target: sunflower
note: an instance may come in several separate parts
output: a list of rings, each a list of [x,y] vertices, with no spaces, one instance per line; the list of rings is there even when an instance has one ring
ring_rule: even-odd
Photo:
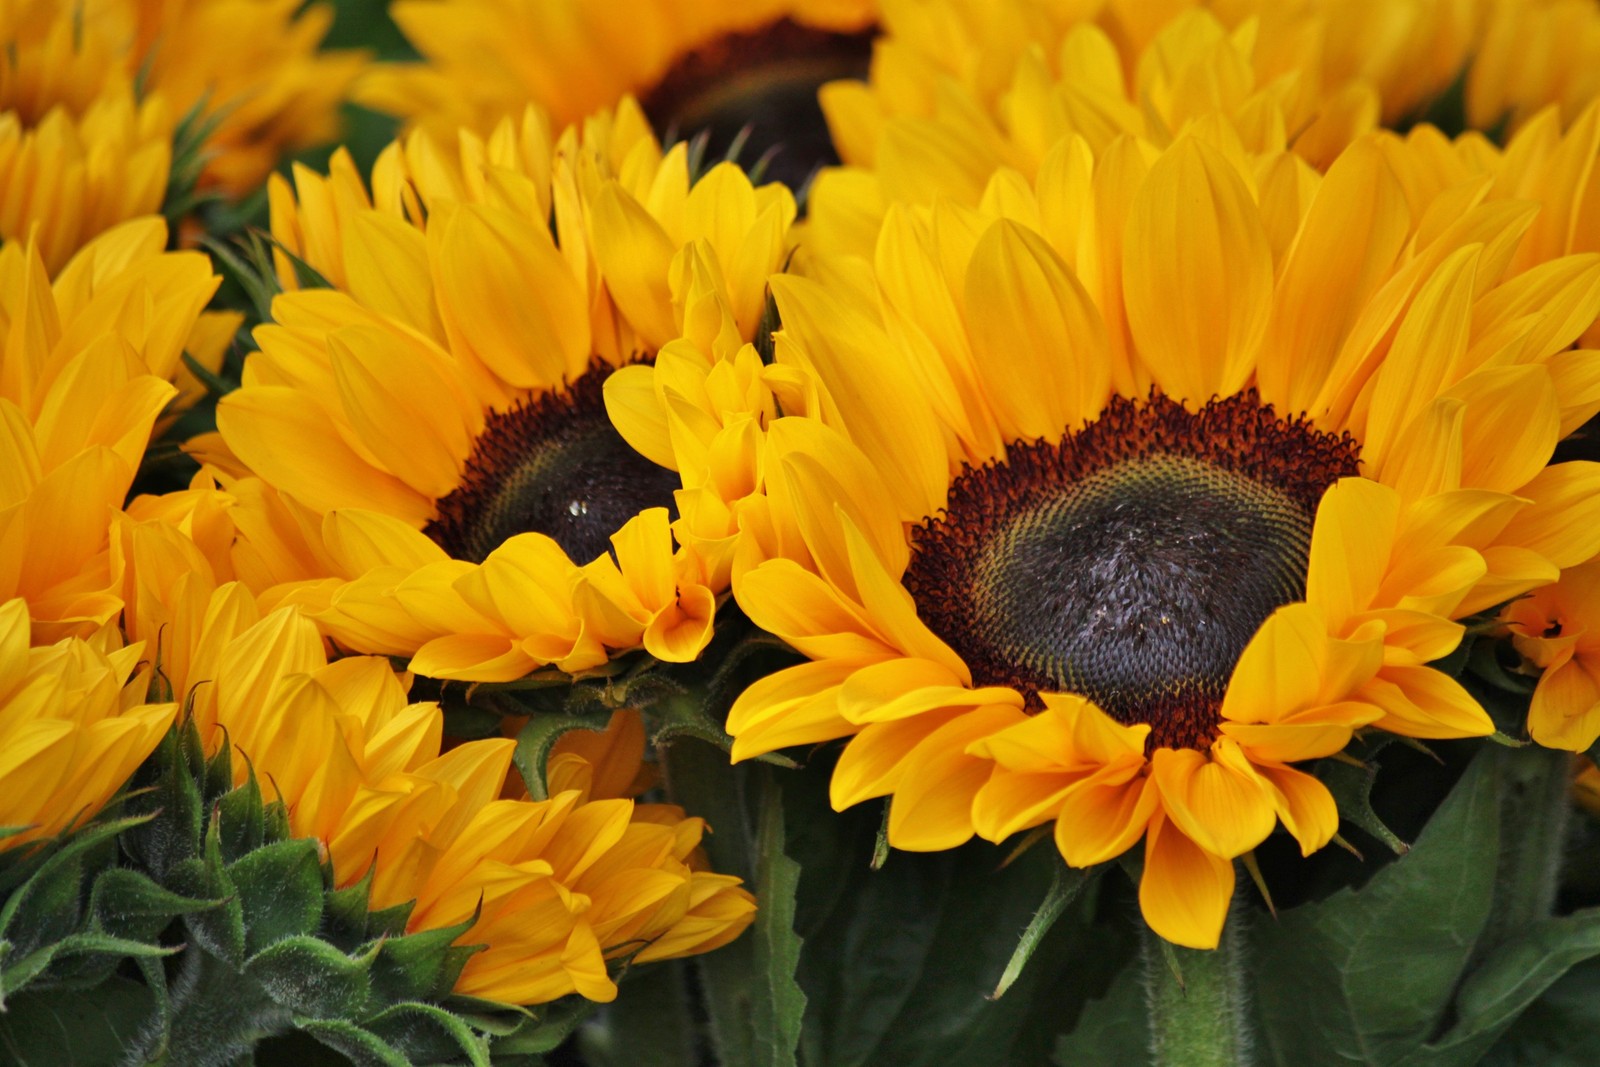
[[[166,226],[157,218],[117,226],[80,251],[52,281],[34,244],[7,243],[0,251],[0,321],[6,338],[0,352],[0,415],[9,431],[0,436],[0,468],[7,472],[0,495],[0,596],[25,598],[36,624],[34,640],[53,641],[68,635],[89,636],[111,621],[121,607],[109,551],[110,516],[122,506],[159,416],[178,391],[167,379],[176,372],[185,343],[195,334],[202,310],[220,282],[203,254],[164,252]]]
[[[637,93],[656,128],[689,136],[708,129],[718,156],[737,141],[761,150],[780,145],[770,172],[797,187],[815,164],[834,160],[814,94],[823,81],[865,73],[870,46],[868,30],[878,5],[872,0],[772,0],[734,5],[707,0],[650,0],[621,7],[584,0],[403,0],[390,13],[426,63],[385,65],[364,77],[356,93],[363,104],[445,133],[464,126],[485,133],[532,102],[565,125]]]
[[[172,720],[173,705],[143,704],[147,676],[134,673],[143,651],[140,645],[120,647],[104,633],[91,641],[73,637],[40,647],[31,647],[28,603],[18,598],[0,605],[0,783],[0,851],[52,836],[95,815],[157,745]]]
[[[199,184],[237,199],[259,186],[281,155],[330,140],[337,132],[338,108],[363,59],[358,54],[317,52],[331,21],[332,9],[278,0],[28,0],[0,13],[0,166],[0,238],[37,240],[47,267],[57,271],[74,251],[111,225],[161,209],[173,168],[173,141],[185,116],[208,127]],[[224,37],[231,47],[213,46]]]
[[[161,99],[136,99],[131,77],[118,73],[117,50],[98,33],[81,33],[69,5],[44,2],[8,6],[0,18],[0,39],[6,46],[0,64],[0,190],[0,239],[35,239],[47,267],[57,271],[89,238],[119,222],[160,209],[171,167],[173,118]]]
[[[256,190],[284,157],[336,140],[341,127],[340,109],[370,57],[359,51],[321,49],[335,16],[334,5],[293,0],[123,0],[131,15],[131,47],[124,62],[140,77],[146,92],[164,98],[180,115],[199,105],[201,118],[213,125],[205,140],[205,162],[199,185],[238,199]]]
[[[502,125],[487,143],[464,134],[456,156],[420,130],[379,159],[371,201],[344,160],[327,180],[300,173],[298,211],[284,187],[274,188],[275,226],[286,248],[339,287],[280,295],[244,371],[244,385],[217,407],[222,444],[238,464],[321,523],[315,537],[340,564],[295,594],[337,640],[359,651],[410,656],[414,670],[438,678],[507,681],[548,663],[573,672],[605,663],[611,650],[643,647],[661,660],[691,661],[708,642],[717,596],[727,589],[737,504],[755,491],[759,446],[772,397],[759,386],[760,360],[748,342],[760,325],[766,276],[780,264],[796,205],[782,185],[753,186],[739,169],[723,163],[691,184],[684,145],[663,155],[633,107],[550,140],[537,115]],[[663,415],[651,358],[664,374],[679,365],[698,402]]]
[[[1563,94],[1550,80],[1516,82],[1534,91],[1502,105],[1506,53],[1543,56],[1546,52],[1522,49],[1521,5],[1425,0],[1375,5],[1361,0],[1298,0],[1292,3],[1113,3],[1055,8],[935,1],[891,8],[868,80],[835,82],[822,89],[822,105],[845,166],[820,173],[811,203],[815,239],[827,247],[869,256],[885,203],[948,196],[974,207],[995,170],[1006,166],[1033,178],[1044,157],[1064,136],[1081,135],[1098,154],[1112,138],[1129,133],[1163,146],[1192,123],[1226,119],[1247,150],[1271,154],[1287,147],[1321,171],[1365,131],[1414,122],[1469,70],[1474,116],[1515,106],[1518,119]],[[1571,111],[1588,97],[1573,89]]]
[[[601,736],[558,745],[550,759],[549,800],[500,797],[515,743],[499,739],[468,742],[442,751],[443,716],[436,702],[408,703],[408,676],[397,676],[385,658],[356,656],[329,662],[317,628],[291,605],[263,614],[242,585],[217,582],[204,551],[164,517],[143,520],[121,516],[115,537],[125,579],[123,629],[146,642],[161,686],[178,696],[210,752],[227,743],[245,758],[233,761],[240,782],[253,770],[268,799],[283,802],[293,834],[322,842],[339,889],[369,880],[372,911],[410,904],[409,932],[470,924],[460,943],[487,947],[470,958],[456,983],[457,992],[518,1004],[546,1002],[574,992],[598,1001],[617,995],[605,961],[625,956],[639,962],[707,951],[735,938],[753,918],[754,902],[737,879],[706,870],[696,850],[704,825],[676,808],[605,795],[640,781],[644,737],[623,717]],[[175,704],[162,706],[162,728],[170,723]]]
[[[1054,820],[1057,847],[1074,866],[1102,862],[1145,840],[1141,903],[1151,928],[1179,945],[1215,946],[1234,881],[1233,863],[1282,822],[1307,854],[1329,841],[1339,818],[1326,787],[1292,764],[1338,752],[1359,728],[1432,739],[1490,734],[1490,718],[1452,677],[1426,666],[1458,646],[1463,618],[1545,584],[1600,552],[1600,464],[1549,463],[1556,441],[1600,410],[1597,356],[1568,347],[1600,309],[1600,256],[1562,257],[1515,275],[1508,269],[1538,207],[1459,195],[1413,205],[1383,138],[1359,139],[1320,180],[1287,154],[1254,162],[1229,137],[1186,134],[1162,152],[1126,137],[1097,154],[1076,138],[1043,165],[1037,190],[1018,179],[977,213],[951,203],[890,209],[870,276],[845,263],[857,285],[777,276],[777,362],[815,378],[815,407],[768,429],[765,510],[750,509],[733,592],[750,617],[812,660],[751,685],[729,713],[736,757],[849,736],[832,778],[835,807],[889,795],[889,843],[913,850],[954,848],[976,833],[994,840]],[[1280,179],[1306,195],[1277,196]]]

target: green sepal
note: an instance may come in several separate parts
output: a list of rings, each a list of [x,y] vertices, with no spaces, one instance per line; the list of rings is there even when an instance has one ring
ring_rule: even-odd
[[[415,902],[406,902],[376,911],[370,911],[370,891],[375,870],[370,866],[361,880],[342,889],[328,889],[325,898],[324,932],[334,943],[352,947],[367,944],[379,938],[397,938],[405,935],[407,923]],[[324,881],[331,884],[332,876],[330,871]]]
[[[454,943],[478,921],[477,912],[457,925],[393,937],[387,937],[378,942],[371,977],[374,992],[384,999],[398,1002],[441,998],[449,994],[467,961],[486,946],[480,945],[459,946]]]
[[[205,821],[204,797],[186,758],[183,735],[196,730],[191,723],[183,728],[169,731],[134,779],[136,785],[145,787],[129,805],[129,809],[149,816],[148,822],[121,835],[121,845],[132,861],[159,882],[166,883],[170,872],[180,864],[198,858]]]
[[[212,820],[203,837],[202,855],[181,861],[169,873],[165,883],[174,890],[189,895],[223,900],[223,904],[214,910],[194,914],[186,919],[187,932],[207,951],[237,968],[246,958],[248,941],[243,906],[237,889],[222,858],[219,829],[216,820]]]
[[[999,999],[1013,985],[1045,936],[1100,868],[1084,870],[1068,868],[1063,861],[1056,863],[1048,891],[1024,931],[1014,952],[991,995],[991,999]]]
[[[106,957],[110,963],[105,970],[113,969],[116,962],[124,958],[171,955],[181,950],[176,947],[169,948],[110,936],[90,931],[57,939],[27,955],[17,958],[8,952],[2,957],[6,964],[0,972],[0,980],[7,991],[23,990],[55,963],[81,956]],[[71,981],[60,984],[75,988],[90,984],[83,981]]]
[[[186,351],[180,354],[181,362],[189,371],[206,389],[211,398],[221,398],[239,387],[239,383],[214,372],[200,363]]]
[[[453,996],[445,1003],[476,1029],[488,1035],[496,1063],[506,1056],[537,1056],[556,1049],[583,1023],[595,1014],[598,1005],[574,994],[532,1009],[515,1007],[469,997]]]
[[[775,333],[782,328],[781,315],[769,287],[765,295],[762,315],[754,339],[754,346],[763,364],[770,365],[775,362]]]
[[[176,917],[189,913],[219,907],[223,900],[184,896],[161,886],[137,869],[118,867],[106,870],[96,879],[91,890],[89,911],[98,929],[115,936],[135,940],[153,940]]]
[[[293,1021],[295,1028],[342,1055],[355,1067],[415,1067],[415,1063],[403,1052],[361,1026],[342,1019],[302,1018],[296,1017]]]
[[[316,841],[308,839],[292,839],[265,845],[247,854],[228,866],[228,875],[237,891],[245,933],[245,950],[252,955],[273,944],[292,937],[315,933],[321,922],[324,909],[323,872]]]
[[[174,132],[170,167],[161,209],[170,226],[175,228],[182,219],[216,198],[218,194],[200,190],[200,178],[212,154],[206,145],[226,115],[228,107],[207,113],[210,96],[209,92],[195,102],[180,119]]]
[[[512,761],[522,778],[531,798],[535,800],[547,799],[548,793],[546,765],[551,751],[558,740],[567,733],[576,730],[604,731],[611,714],[607,711],[596,717],[556,716],[536,715],[519,732]]]
[[[252,240],[261,242],[273,252],[279,253],[289,260],[294,270],[297,284],[300,289],[332,289],[336,288],[330,280],[296,253],[291,250],[267,230],[253,229],[250,234]],[[262,256],[267,265],[272,263],[270,256]]]
[[[463,1057],[474,1067],[490,1067],[488,1039],[476,1032],[460,1017],[434,1004],[417,1001],[395,1003],[370,1019],[363,1025],[371,1032],[409,1057],[412,1062],[447,1062]]]
[[[13,945],[13,951],[27,951],[76,929],[82,912],[84,868],[87,861],[101,867],[109,863],[115,835],[143,824],[147,819],[138,816],[90,826],[52,842],[39,843],[31,853],[16,858],[20,884],[8,894],[0,910],[0,938]]]
[[[242,969],[243,977],[261,987],[272,1001],[297,1015],[321,1019],[339,1018],[354,1021],[363,1017],[369,1009],[372,991],[370,977],[371,955],[353,958],[314,936],[294,936],[273,944],[251,958]]]
[[[1362,738],[1364,743],[1359,752],[1362,762],[1329,759],[1318,761],[1314,771],[1332,795],[1341,818],[1358,827],[1385,845],[1396,855],[1404,855],[1411,846],[1395,834],[1375,811],[1372,802],[1372,792],[1377,781],[1378,765],[1369,761],[1394,740],[1393,735],[1377,734]]]
[[[255,321],[272,322],[271,307],[274,298],[282,292],[273,267],[270,252],[253,230],[247,237],[248,245],[241,245],[206,234],[199,239],[201,245],[231,280],[237,284],[251,303]]]
[[[220,824],[219,843],[223,858],[231,863],[264,845],[269,839],[267,809],[252,765],[245,783],[222,794],[216,801],[213,818]]]
[[[86,826],[49,841],[17,848],[18,856],[8,857],[7,874],[14,884],[0,909],[0,1008],[14,995],[39,979],[48,985],[79,984],[108,974],[121,955],[160,951],[143,937],[125,937],[121,934],[140,934],[140,930],[101,929],[91,902],[99,879],[114,872],[115,836],[145,821],[134,817]],[[122,953],[122,945],[136,946],[133,952]]]

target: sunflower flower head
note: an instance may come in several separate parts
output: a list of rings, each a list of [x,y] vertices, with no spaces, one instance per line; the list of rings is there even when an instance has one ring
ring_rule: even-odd
[[[331,8],[282,0],[107,0],[90,4],[29,1],[8,6],[0,21],[0,186],[9,191],[0,214],[0,238],[36,241],[47,267],[56,270],[90,238],[118,223],[160,210],[173,174],[173,143],[185,119],[206,134],[194,177],[200,189],[238,199],[258,187],[282,155],[331,140],[337,133],[339,107],[363,60],[358,54],[317,51],[333,17]]]
[[[927,851],[1054,822],[1057,847],[1072,865],[1098,864],[1145,842],[1140,901],[1151,928],[1178,945],[1215,946],[1234,883],[1234,863],[1281,824],[1308,854],[1331,840],[1339,817],[1327,788],[1294,764],[1339,752],[1363,728],[1428,739],[1488,735],[1491,719],[1458,682],[1428,665],[1458,646],[1463,618],[1541,586],[1600,549],[1583,525],[1600,465],[1550,462],[1556,442],[1598,410],[1584,383],[1600,368],[1572,344],[1600,311],[1600,261],[1588,255],[1511,268],[1538,205],[1470,197],[1467,186],[1415,204],[1406,197],[1404,149],[1379,135],[1358,140],[1321,179],[1286,152],[1253,157],[1222,127],[1181,135],[1162,151],[1125,136],[1096,151],[1081,137],[1062,143],[1033,182],[1001,173],[974,211],[951,201],[889,210],[869,273],[836,265],[863,285],[777,277],[777,363],[812,381],[818,403],[803,417],[780,417],[768,430],[765,521],[746,528],[733,590],[749,616],[812,660],[751,685],[729,715],[737,756],[849,736],[832,778],[835,807],[889,795],[888,842]]]
[[[816,88],[827,80],[864,73],[870,48],[867,32],[878,5],[870,0],[775,0],[735,5],[695,0],[652,0],[620,10],[576,0],[534,5],[516,0],[406,0],[391,9],[398,24],[426,62],[382,65],[362,79],[357,96],[366,105],[447,134],[462,126],[484,133],[532,103],[566,125],[636,94],[655,129],[688,137],[706,130],[713,157],[744,144],[758,156],[770,149],[769,172],[797,188],[816,164],[835,160],[816,101]]]
[[[56,271],[90,238],[117,223],[159,210],[171,168],[173,117],[161,97],[136,97],[131,76],[122,72],[115,43],[97,32],[82,33],[74,6],[52,3],[9,5],[0,19],[0,39],[6,46],[0,64],[0,187],[9,190],[0,213],[0,239],[35,240],[46,266]]]
[[[356,650],[414,657],[412,668],[433,677],[505,682],[549,663],[571,672],[597,667],[614,651],[642,647],[661,660],[690,661],[708,642],[717,596],[728,589],[738,506],[759,490],[759,455],[773,402],[751,342],[761,322],[766,276],[781,264],[796,205],[783,186],[755,186],[736,167],[721,164],[691,183],[685,146],[662,153],[633,107],[626,106],[553,138],[537,112],[501,125],[486,142],[466,132],[449,153],[424,129],[389,148],[378,164],[370,197],[344,161],[325,179],[301,172],[298,203],[283,184],[274,187],[274,228],[286,248],[338,287],[292,291],[278,298],[239,389],[219,404],[218,422],[227,451],[272,489],[318,518],[317,537],[337,565],[296,594],[332,636]]]
[[[354,656],[329,662],[318,628],[293,605],[263,613],[242,585],[216,582],[204,554],[167,516],[119,521],[118,544],[128,581],[124,628],[147,637],[161,682],[181,700],[208,753],[231,744],[237,783],[254,775],[269,802],[282,802],[292,836],[317,840],[338,889],[365,883],[372,911],[407,906],[407,932],[464,927],[457,943],[485,947],[470,957],[454,986],[461,993],[514,1004],[543,1003],[574,992],[598,1001],[617,995],[606,961],[626,957],[641,961],[706,951],[736,937],[753,917],[754,903],[737,879],[709,872],[695,852],[704,824],[669,806],[635,804],[630,787],[645,781],[643,731],[625,715],[606,732],[559,746],[550,763],[548,799],[534,802],[522,788],[502,795],[515,743],[493,738],[445,748],[439,704],[408,700],[409,675],[397,675],[385,658]],[[174,704],[160,709],[170,725]]]

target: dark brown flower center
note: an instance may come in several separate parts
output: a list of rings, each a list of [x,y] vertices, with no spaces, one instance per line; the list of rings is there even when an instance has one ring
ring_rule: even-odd
[[[1239,655],[1261,624],[1277,608],[1303,597],[1313,519],[1319,498],[1338,478],[1358,472],[1358,447],[1352,439],[1318,432],[1300,419],[1281,420],[1251,392],[1213,401],[1195,413],[1158,394],[1142,404],[1118,397],[1098,419],[1056,444],[1016,443],[1003,460],[965,471],[952,485],[947,510],[913,530],[914,552],[905,580],[922,618],[969,663],[976,684],[1015,686],[1036,709],[1040,692],[1082,693],[1122,723],[1150,723],[1155,747],[1205,747],[1214,737],[1222,698]]]
[[[755,32],[724,35],[684,55],[643,98],[642,106],[662,136],[692,137],[707,131],[706,160],[721,159],[746,127],[750,131],[740,158],[748,164],[771,152],[764,177],[799,189],[818,167],[839,163],[817,100],[817,89],[830,80],[866,77],[871,51],[872,33],[834,34],[783,19]]]
[[[489,417],[477,441],[461,485],[437,503],[437,516],[424,531],[453,557],[479,563],[514,534],[540,532],[554,539],[575,563],[585,564],[610,550],[609,537],[645,508],[673,505],[673,492],[682,484],[674,471],[658,466],[632,449],[612,426],[604,408],[602,386],[611,368],[596,366],[563,391],[543,394]]]

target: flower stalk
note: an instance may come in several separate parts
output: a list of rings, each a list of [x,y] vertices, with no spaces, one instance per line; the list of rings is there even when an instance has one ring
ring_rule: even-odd
[[[1144,924],[1141,941],[1142,970],[1149,1015],[1151,1064],[1157,1067],[1243,1067],[1253,1062],[1253,1042],[1244,977],[1244,913],[1236,897],[1216,950],[1197,950],[1171,945]]]
[[[1487,947],[1497,945],[1525,925],[1551,916],[1555,904],[1571,805],[1572,753],[1530,744],[1522,748],[1496,747],[1493,756],[1499,766],[1502,785],[1500,851],[1493,908],[1481,944]]]

